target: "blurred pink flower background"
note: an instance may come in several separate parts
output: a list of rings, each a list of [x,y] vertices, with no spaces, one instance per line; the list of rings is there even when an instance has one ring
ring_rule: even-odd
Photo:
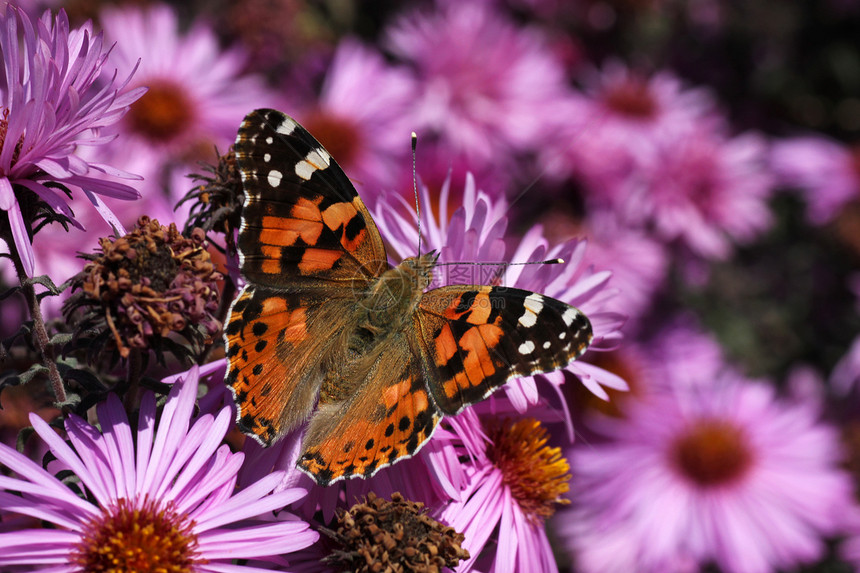
[[[738,6],[718,0],[651,1],[607,0],[435,0],[383,3],[256,0],[218,3],[81,2],[4,2],[0,9],[0,254],[0,284],[11,294],[0,299],[0,546],[0,562],[16,571],[85,571],[94,531],[134,510],[175,527],[188,571],[326,571],[337,515],[370,493],[422,502],[428,516],[462,533],[469,555],[455,571],[670,572],[848,572],[860,566],[860,201],[860,56],[849,46],[860,24],[860,9],[847,2],[812,3],[789,10],[773,0]],[[100,379],[105,391],[76,394],[58,405],[20,375],[38,360],[24,343],[34,318],[22,295],[35,276],[40,310],[52,334],[66,335],[70,328],[52,289],[80,271],[102,237],[124,233],[141,215],[185,226],[192,203],[176,204],[201,181],[191,180],[229,150],[244,114],[261,107],[281,108],[317,137],[349,176],[376,221],[393,264],[418,252],[419,215],[415,213],[410,133],[418,133],[416,164],[422,250],[441,253],[434,284],[490,284],[534,290],[576,306],[591,319],[595,340],[583,358],[558,371],[514,380],[491,398],[445,421],[418,455],[372,477],[321,488],[295,469],[301,430],[265,450],[235,432],[220,337],[205,351],[181,363],[152,348],[137,362],[114,363],[74,379],[88,390]],[[225,276],[235,267],[224,233],[210,230],[208,251]],[[138,387],[124,387],[125,369],[145,372]],[[235,284],[222,283],[225,313]],[[144,401],[130,412],[125,392]],[[563,263],[519,265],[557,258]]]

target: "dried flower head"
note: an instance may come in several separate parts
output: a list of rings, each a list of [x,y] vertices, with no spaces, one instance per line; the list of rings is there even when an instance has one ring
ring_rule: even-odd
[[[243,191],[242,183],[235,156],[231,147],[226,154],[218,156],[217,165],[204,164],[203,169],[209,173],[193,174],[193,178],[200,183],[185,196],[179,204],[191,200],[192,204],[185,230],[187,235],[197,226],[208,232],[213,231],[225,234],[227,245],[231,253],[236,251],[234,232],[239,228]]]
[[[199,351],[199,346],[210,342],[222,325],[214,315],[218,308],[217,282],[222,277],[215,269],[206,248],[205,233],[195,228],[188,238],[180,234],[175,225],[165,226],[142,215],[131,233],[116,239],[100,238],[101,254],[85,256],[89,261],[81,273],[74,277],[72,287],[79,290],[66,304],[67,315],[80,308],[84,313],[78,324],[78,332],[95,331],[97,339],[115,347],[122,357],[127,357],[132,348],[161,350],[168,335],[174,332],[182,335],[191,345],[190,352]],[[175,344],[169,346],[174,352],[178,350]],[[93,341],[90,347],[101,347]]]
[[[337,530],[333,531],[323,529],[342,549],[335,549],[324,561],[344,571],[367,572],[390,571],[394,572],[411,571],[428,573],[441,571],[445,567],[453,568],[462,560],[469,558],[469,553],[460,546],[465,537],[453,529],[440,523],[426,514],[422,503],[405,500],[401,494],[394,492],[390,501],[377,497],[371,491],[364,502],[358,503],[348,510],[339,512]]]

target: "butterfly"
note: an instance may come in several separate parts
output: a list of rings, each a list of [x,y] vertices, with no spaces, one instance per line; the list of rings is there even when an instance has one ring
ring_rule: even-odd
[[[241,273],[247,283],[233,302],[224,329],[228,366],[225,381],[234,394],[239,428],[266,447],[309,420],[296,466],[322,486],[353,476],[368,477],[399,460],[413,456],[431,436],[443,416],[450,416],[485,398],[510,379],[562,368],[585,352],[592,337],[591,323],[581,311],[560,301],[533,292],[501,286],[454,285],[428,290],[438,255],[431,252],[406,259],[393,268],[389,263],[381,236],[369,212],[346,175],[321,144],[291,117],[275,110],[260,109],[246,115],[233,146],[245,192],[238,246]]]

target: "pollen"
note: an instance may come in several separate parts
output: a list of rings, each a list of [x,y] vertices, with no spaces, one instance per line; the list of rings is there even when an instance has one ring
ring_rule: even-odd
[[[133,571],[140,573],[183,573],[193,571],[206,562],[200,556],[196,534],[192,531],[193,523],[187,517],[174,511],[170,506],[165,507],[148,500],[139,503],[121,498],[113,507],[104,510],[102,514],[94,518],[84,526],[81,541],[70,553],[70,562],[89,573],[119,573]]]
[[[706,419],[696,423],[676,439],[670,452],[676,467],[684,477],[702,487],[712,488],[730,484],[742,478],[750,467],[753,457],[753,453],[742,430],[729,422],[715,419]]]
[[[149,89],[141,98],[130,107],[126,120],[133,131],[143,137],[155,143],[168,143],[185,133],[194,121],[193,105],[189,98],[177,84],[167,81],[154,81],[149,83]]]
[[[547,447],[548,435],[546,430],[536,419],[526,418],[513,423],[508,420],[488,424],[487,434],[491,442],[488,451],[488,457],[502,473],[504,482],[510,489],[513,497],[527,517],[534,522],[547,518],[555,512],[557,505],[570,503],[563,495],[569,491],[570,469],[568,462],[561,454],[560,447]]]

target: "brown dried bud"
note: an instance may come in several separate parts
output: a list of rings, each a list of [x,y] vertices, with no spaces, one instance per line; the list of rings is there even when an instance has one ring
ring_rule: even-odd
[[[453,568],[461,561],[469,558],[469,552],[461,547],[464,536],[427,515],[422,503],[405,500],[401,494],[395,492],[390,501],[378,497],[369,492],[365,501],[356,504],[347,511],[341,510],[338,515],[338,528],[334,531],[322,529],[340,547],[324,558],[325,562],[344,571],[354,571],[359,573],[402,572],[438,573],[445,567]]]
[[[119,352],[122,357],[127,357],[131,348],[158,348],[165,338],[173,332],[180,334],[193,346],[209,343],[222,326],[215,316],[218,310],[219,293],[217,283],[222,277],[215,269],[206,247],[205,234],[199,228],[192,231],[190,238],[181,235],[174,224],[165,227],[145,216],[141,216],[135,229],[118,239],[100,238],[101,254],[84,256],[89,260],[82,272],[73,278],[72,289],[78,291],[66,303],[66,316],[79,309],[84,313],[77,326],[78,333],[87,330],[110,335],[105,337]]]

